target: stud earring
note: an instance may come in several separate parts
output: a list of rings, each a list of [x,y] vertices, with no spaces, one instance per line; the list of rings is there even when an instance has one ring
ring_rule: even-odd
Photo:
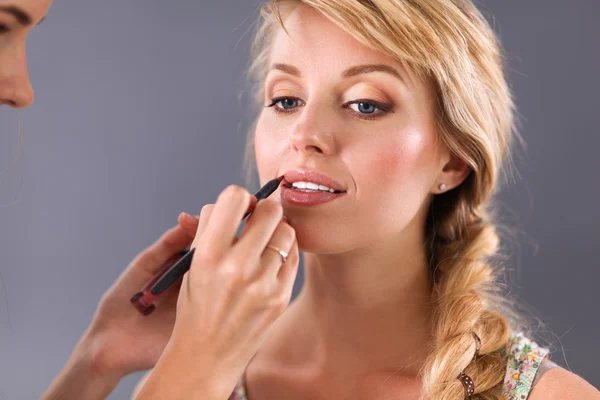
[[[441,191],[445,191],[446,190],[446,186],[443,182],[442,184],[440,184],[439,188]]]

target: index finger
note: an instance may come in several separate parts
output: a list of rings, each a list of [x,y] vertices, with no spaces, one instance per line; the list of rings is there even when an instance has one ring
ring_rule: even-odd
[[[202,242],[203,255],[209,259],[216,260],[220,259],[231,246],[236,238],[236,233],[244,215],[248,210],[253,209],[257,202],[256,197],[249,193],[244,188],[234,185],[230,185],[220,194],[213,208],[210,218],[204,227],[198,226],[199,231],[194,240],[192,247],[199,247],[197,242]],[[200,235],[200,228],[204,231]]]

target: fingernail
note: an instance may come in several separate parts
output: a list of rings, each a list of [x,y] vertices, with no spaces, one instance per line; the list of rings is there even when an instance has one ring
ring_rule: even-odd
[[[196,221],[196,219],[192,216],[191,215],[184,212],[183,212],[179,215],[182,215],[185,221],[189,223],[195,223]]]

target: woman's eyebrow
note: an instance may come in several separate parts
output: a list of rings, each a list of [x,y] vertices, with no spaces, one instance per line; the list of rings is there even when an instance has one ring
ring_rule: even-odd
[[[20,8],[11,4],[10,6],[0,6],[0,12],[3,12],[12,15],[20,24],[24,26],[28,26],[32,24],[33,20],[29,14]],[[44,17],[38,22],[37,26],[46,18]]]
[[[280,63],[275,63],[271,66],[270,70],[278,70],[283,72],[297,77],[301,77],[301,74],[299,70],[295,67],[291,65]]]
[[[382,72],[390,74],[401,80],[404,84],[405,82],[401,74],[394,67],[384,64],[366,64],[352,67],[343,72],[342,76],[347,78],[348,77],[352,77],[360,74],[374,72]]]
[[[391,66],[384,64],[365,64],[351,67],[344,71],[341,75],[345,78],[352,77],[361,74],[375,72],[382,72],[390,74],[401,80],[404,83],[406,83],[398,70]],[[271,66],[271,70],[278,70],[297,77],[301,77],[301,74],[298,68],[288,64],[279,63],[275,63]]]

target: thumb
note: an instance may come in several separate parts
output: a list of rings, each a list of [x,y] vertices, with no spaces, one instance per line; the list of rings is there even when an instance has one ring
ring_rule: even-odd
[[[141,287],[135,287],[134,290],[138,290],[158,273],[161,271],[161,267],[172,257],[181,251],[184,250],[192,243],[193,239],[181,226],[176,225],[165,232],[153,243],[135,257],[135,258],[123,273],[125,275],[133,281],[131,283]]]

